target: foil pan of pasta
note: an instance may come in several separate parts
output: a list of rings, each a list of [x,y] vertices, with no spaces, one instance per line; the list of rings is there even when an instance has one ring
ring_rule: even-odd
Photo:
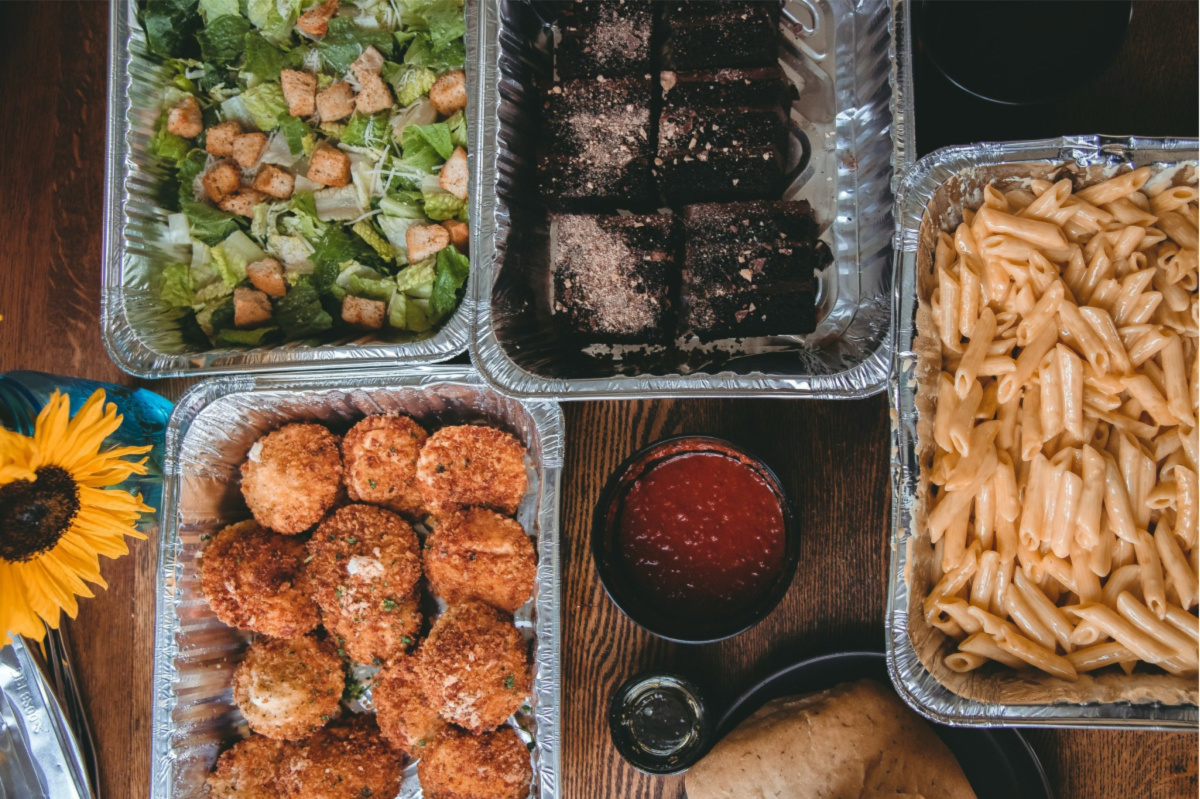
[[[557,796],[560,710],[560,588],[557,511],[564,436],[562,414],[554,402],[520,402],[494,393],[470,367],[419,366],[400,371],[361,371],[352,376],[227,376],[199,383],[177,403],[168,431],[157,589],[151,796],[160,799],[272,796],[410,799],[424,795],[543,799]]]
[[[888,371],[892,163],[907,156],[911,130],[907,100],[900,145],[893,136],[893,83],[898,77],[893,15],[905,9],[886,0],[753,0],[731,3],[606,0],[585,3],[507,0],[487,6],[481,38],[481,185],[494,202],[484,213],[476,262],[485,270],[472,286],[477,312],[471,353],[484,378],[513,396],[571,398],[696,395],[855,398],[883,391]]]
[[[111,4],[102,307],[102,338],[111,357],[123,370],[148,379],[203,373],[324,369],[334,364],[431,363],[448,360],[466,351],[470,325],[471,236],[480,203],[470,176],[475,157],[478,74],[474,68],[480,12],[475,0],[273,0],[182,2],[171,0],[116,0]]]
[[[1197,140],[1084,137],[946,148],[921,159],[904,177],[897,194],[895,349],[891,390],[893,414],[893,532],[887,621],[889,666],[897,688],[910,704],[934,720],[958,724],[1195,728],[1198,718],[1197,511]]]

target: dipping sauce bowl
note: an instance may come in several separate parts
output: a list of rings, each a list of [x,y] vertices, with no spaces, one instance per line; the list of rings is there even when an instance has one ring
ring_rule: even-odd
[[[602,583],[613,602],[638,625],[663,638],[688,643],[704,643],[728,638],[754,626],[775,608],[792,582],[798,560],[798,538],[792,508],[775,474],[760,460],[727,441],[705,436],[681,436],[657,441],[631,456],[609,477],[594,514],[591,548]]]

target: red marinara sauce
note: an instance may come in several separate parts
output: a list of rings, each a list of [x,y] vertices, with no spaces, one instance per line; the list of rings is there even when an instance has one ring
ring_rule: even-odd
[[[753,603],[773,584],[783,568],[785,553],[785,520],[780,498],[757,469],[732,456],[711,452],[684,452],[652,466],[631,485],[620,508],[616,538],[617,560],[644,599],[671,614],[736,613]]]

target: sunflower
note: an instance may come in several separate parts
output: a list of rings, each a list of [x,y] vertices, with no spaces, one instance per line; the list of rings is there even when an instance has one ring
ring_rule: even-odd
[[[69,397],[55,390],[37,418],[32,438],[0,429],[0,645],[8,644],[13,633],[40,641],[45,632],[44,624],[57,629],[61,610],[74,619],[78,611],[77,596],[93,597],[89,583],[107,588],[99,569],[99,555],[114,558],[129,552],[124,537],[146,538],[134,526],[141,514],[154,512],[137,496],[110,487],[135,474],[146,474],[146,458],[125,461],[125,457],[147,453],[151,446],[117,447],[100,452],[103,441],[120,427],[122,419],[113,403],[105,404],[105,391],[97,390],[71,418]]]

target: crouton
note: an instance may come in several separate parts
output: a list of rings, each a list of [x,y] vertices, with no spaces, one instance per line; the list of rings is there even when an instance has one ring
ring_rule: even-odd
[[[322,4],[311,8],[300,16],[295,26],[305,33],[314,36],[322,36],[327,33],[329,20],[336,14],[339,4],[338,0],[329,0]]]
[[[252,184],[253,188],[277,199],[287,199],[292,195],[294,187],[294,177],[289,173],[270,164],[264,164],[258,172]]]
[[[405,240],[409,263],[416,263],[434,255],[450,243],[450,232],[444,227],[437,224],[431,225],[411,225],[405,232]]]
[[[203,124],[199,104],[194,96],[189,95],[177,105],[169,110],[167,121],[167,130],[171,133],[186,138],[194,138],[202,132]]]
[[[257,163],[266,144],[267,138],[265,134],[257,132],[239,135],[233,140],[232,153],[234,159],[242,169],[250,169]]]
[[[315,94],[318,81],[316,76],[309,73],[293,70],[281,70],[281,77],[282,90],[289,107],[289,115],[296,117],[303,117],[312,115],[316,111],[315,100]]]
[[[429,93],[429,99],[439,113],[445,116],[449,116],[459,110],[465,109],[467,101],[465,74],[463,70],[455,70],[439,77],[432,86]]]
[[[209,128],[206,133],[205,149],[209,154],[219,157],[229,157],[233,155],[233,142],[242,132],[241,124],[234,120],[227,120]]]
[[[370,75],[380,75],[385,59],[373,45],[369,45],[363,53],[351,64],[351,69],[357,80],[361,83],[366,83]]]
[[[439,185],[446,191],[463,200],[467,199],[469,175],[467,153],[462,147],[457,147],[442,167],[439,176]]]
[[[286,293],[286,285],[283,268],[279,261],[273,258],[266,258],[247,265],[246,272],[249,279],[255,288],[272,297],[283,297]]]
[[[242,188],[229,195],[219,202],[220,209],[230,213],[252,218],[254,214],[254,208],[266,199],[265,195],[258,191],[251,188]]]
[[[228,162],[222,162],[215,165],[204,175],[202,182],[206,195],[213,201],[218,203],[237,190],[240,184],[241,174],[237,167]]]
[[[385,110],[393,106],[393,100],[391,92],[381,77],[377,74],[369,74],[362,82],[362,87],[355,100],[356,110],[364,114],[374,114]]]
[[[267,294],[259,290],[246,287],[237,287],[234,291],[234,322],[236,327],[243,328],[256,326],[270,319],[272,315],[272,307]]]
[[[386,303],[382,301],[372,300],[348,295],[344,298],[342,308],[342,317],[345,322],[365,329],[378,330],[383,326],[386,310]]]
[[[469,230],[468,225],[460,221],[453,219],[442,221],[441,225],[446,228],[450,235],[450,243],[458,250],[463,253],[467,252],[469,244]]]
[[[321,122],[334,122],[345,118],[351,115],[355,109],[355,97],[352,87],[346,82],[340,81],[334,83],[316,95],[316,106]]]
[[[307,178],[322,185],[332,187],[344,187],[350,183],[350,160],[347,154],[326,143],[322,143],[314,151],[310,159]]]

